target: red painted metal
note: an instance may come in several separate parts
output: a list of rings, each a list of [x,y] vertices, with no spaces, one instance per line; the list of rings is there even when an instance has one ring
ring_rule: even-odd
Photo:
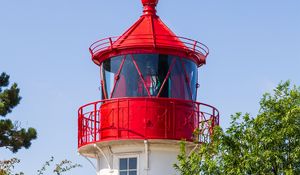
[[[105,60],[117,56],[124,55],[121,65],[115,77],[113,87],[111,92],[107,92],[104,88],[104,78],[101,71],[101,80],[103,95],[107,98],[113,98],[87,104],[79,108],[78,113],[78,147],[99,142],[115,140],[142,139],[159,139],[197,141],[201,143],[205,142],[209,142],[215,126],[219,125],[219,113],[217,109],[209,105],[197,102],[179,99],[169,98],[160,98],[159,96],[171,73],[176,61],[174,58],[157,96],[151,98],[150,91],[142,74],[132,54],[162,54],[175,56],[180,58],[185,79],[191,96],[192,96],[191,80],[189,79],[188,74],[182,59],[189,59],[195,62],[199,66],[205,64],[209,51],[207,46],[197,41],[183,37],[176,36],[161,20],[156,14],[156,6],[159,0],[141,0],[144,7],[143,14],[140,19],[121,36],[105,38],[95,42],[90,46],[89,50],[92,56],[92,60],[99,66]],[[129,97],[114,99],[113,94],[116,88],[122,68],[126,58],[126,55],[130,55],[136,69],[149,97]]]
[[[158,0],[142,0],[142,3],[145,7],[147,5],[151,5],[156,6],[158,4]]]
[[[137,22],[131,27],[122,35],[118,37],[111,37],[102,39],[92,44],[89,49],[92,56],[92,60],[98,65],[106,59],[119,55],[123,54],[144,53],[158,53],[172,55],[192,59],[199,66],[205,64],[206,58],[209,53],[208,47],[201,43],[187,38],[176,36],[162,21],[156,14],[155,8],[159,0],[141,0],[144,7],[143,14]]]
[[[92,56],[93,61],[98,65],[105,60],[112,57],[119,55],[125,54],[146,53],[153,53],[168,54],[190,59],[194,61],[198,66],[205,64],[206,58],[209,54],[209,50],[207,46],[197,41],[190,39],[173,35],[151,34],[140,34],[136,35],[132,35],[117,37],[112,37],[99,40],[94,43],[90,46],[89,50]],[[112,40],[112,43],[109,41]]]
[[[78,125],[79,129],[78,136],[78,146],[79,148],[85,145],[100,142],[114,140],[139,139],[161,139],[180,140],[184,139],[188,141],[209,142],[214,126],[219,125],[219,113],[217,109],[209,105],[201,103],[190,101],[176,99],[158,98],[123,98],[121,99],[115,99],[99,101],[87,104],[79,108],[78,113]],[[195,135],[193,134],[195,130],[200,131]]]

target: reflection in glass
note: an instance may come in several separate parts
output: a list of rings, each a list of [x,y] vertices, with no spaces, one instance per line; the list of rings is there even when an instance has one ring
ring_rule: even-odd
[[[123,159],[120,159],[120,166],[119,164],[120,170],[127,170],[127,163],[128,165],[127,160],[129,159],[125,158],[121,158]]]
[[[120,174],[121,175],[127,175],[127,171],[123,171],[125,172],[121,171]]]
[[[190,60],[184,59],[182,59],[184,63],[186,72],[190,82],[189,83],[190,89],[191,87],[192,95],[192,99],[195,100],[196,100],[196,95],[197,95],[196,93],[198,76],[197,67],[195,63]]]
[[[169,69],[164,70],[162,65],[168,65],[167,61],[166,63],[164,62],[169,60],[167,59],[160,59],[158,55],[154,54],[155,55],[149,54],[144,54],[142,55],[134,55],[134,60],[137,64],[138,68],[140,71],[144,80],[144,84],[139,84],[139,86],[140,86],[144,85],[149,92],[151,96],[157,96],[165,77],[166,77],[168,70]],[[147,96],[146,92],[143,92],[143,95]]]
[[[116,86],[113,92],[113,98],[122,97],[139,97],[148,96],[147,92],[144,86],[143,81],[141,75],[140,77],[138,71],[135,66],[132,57],[128,56],[127,56],[123,65],[119,76],[119,80],[117,81]]]
[[[119,161],[119,165],[120,175],[137,175],[137,158],[135,157],[131,158],[120,158]]]
[[[129,158],[129,169],[137,169],[137,158]]]
[[[117,56],[119,57],[110,58],[112,59],[103,62],[102,65],[102,72],[101,77],[102,75],[102,79],[104,82],[103,93],[105,93],[101,96],[104,98],[110,98],[110,95],[113,89],[113,88],[115,81],[115,77],[117,73],[120,68],[120,66],[124,56]]]
[[[137,171],[129,171],[129,175],[137,175]]]
[[[189,100],[196,100],[196,94],[197,72],[197,66],[193,61],[169,55],[157,54],[133,54],[131,55],[115,57],[104,61],[102,65],[102,78],[104,81],[104,92],[109,94],[105,97],[110,98],[111,94],[113,98],[126,97],[156,97],[156,96],[168,98],[173,98]],[[125,64],[122,64],[123,60]]]
[[[186,81],[186,76],[185,72],[183,68],[182,60],[178,58],[176,58],[176,61],[171,71],[171,72],[168,83],[171,88],[170,89],[171,97],[174,98],[182,99],[191,100],[191,96],[189,91],[187,82]]]

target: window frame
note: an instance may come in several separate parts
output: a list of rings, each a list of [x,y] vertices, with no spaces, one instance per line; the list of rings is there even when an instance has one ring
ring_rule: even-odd
[[[119,174],[120,175],[121,170],[120,169],[120,159],[127,159],[129,161],[130,158],[136,158],[137,162],[136,169],[137,175],[139,175],[139,155],[137,154],[133,154],[135,155],[122,155],[116,156],[117,160],[117,167]],[[131,169],[125,169],[128,171]],[[130,165],[126,165],[128,166]],[[126,167],[128,168],[130,167]]]

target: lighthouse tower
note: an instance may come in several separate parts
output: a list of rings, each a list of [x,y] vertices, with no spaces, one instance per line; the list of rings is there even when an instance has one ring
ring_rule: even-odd
[[[91,45],[90,50],[93,62],[100,67],[101,91],[103,99],[84,105],[78,109],[78,150],[81,155],[89,158],[96,159],[97,163],[95,167],[98,175],[169,175],[176,174],[173,165],[177,161],[176,157],[179,153],[179,143],[183,140],[187,141],[187,147],[192,147],[196,143],[209,142],[214,126],[219,125],[219,114],[217,109],[204,103],[196,102],[198,83],[198,68],[205,64],[209,51],[205,45],[195,40],[177,36],[164,24],[156,13],[156,6],[159,0],[142,0],[143,13],[139,20],[122,35],[118,37],[111,37],[99,40]]]

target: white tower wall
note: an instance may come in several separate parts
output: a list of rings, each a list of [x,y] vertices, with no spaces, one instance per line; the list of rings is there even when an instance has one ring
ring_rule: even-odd
[[[177,174],[173,166],[173,164],[177,162],[177,156],[179,153],[179,141],[163,140],[151,140],[147,141],[139,140],[129,140],[125,141],[115,141],[103,143],[96,143],[93,147],[89,146],[82,148],[80,153],[85,156],[85,152],[94,152],[94,155],[86,155],[97,159],[97,175],[122,175],[120,171],[120,159],[136,158],[137,162],[137,175],[175,175]]]

